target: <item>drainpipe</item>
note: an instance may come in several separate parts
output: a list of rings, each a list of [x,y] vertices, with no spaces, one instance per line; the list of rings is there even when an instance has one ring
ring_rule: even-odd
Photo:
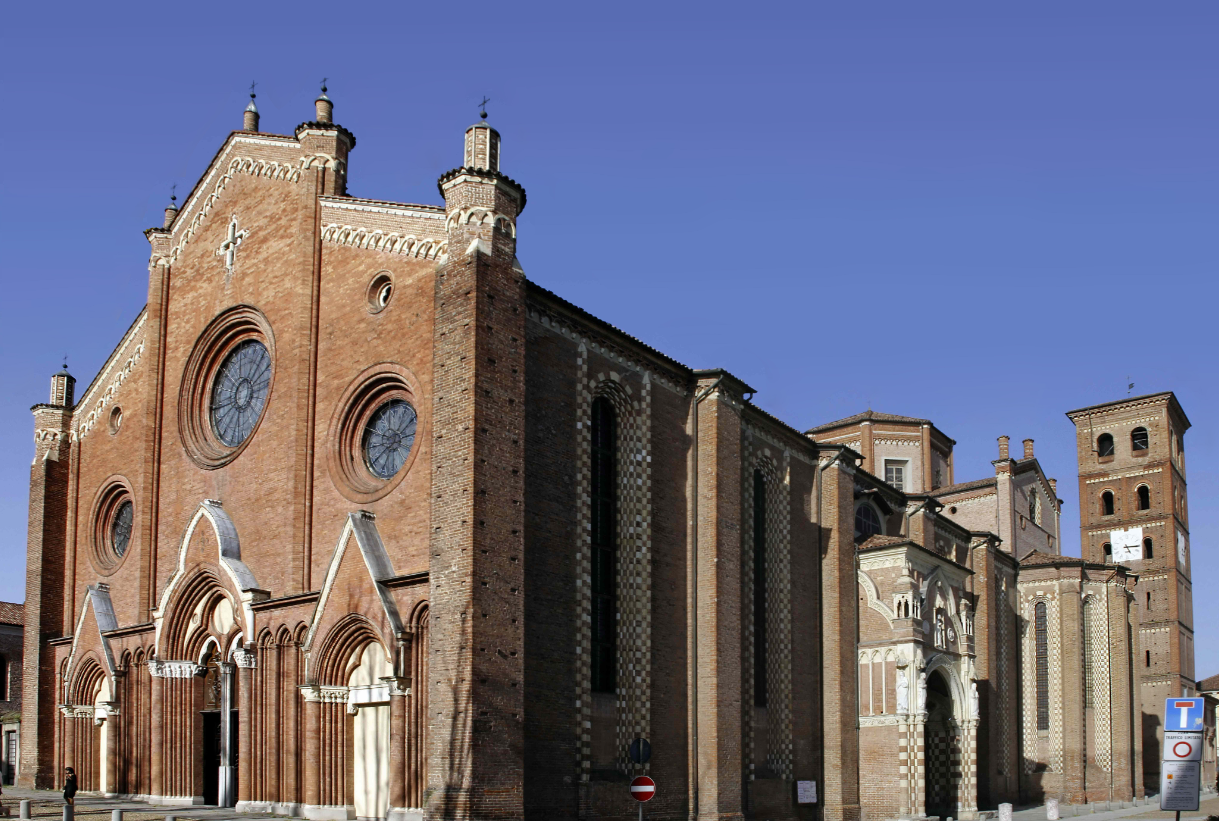
[[[822,562],[824,562],[822,540],[822,519],[823,473],[840,460],[844,452],[840,451],[817,471],[814,490],[816,494],[816,523],[818,554],[818,587],[823,583]],[[817,629],[822,631],[818,638],[817,648],[818,662],[817,668],[823,677],[824,667],[823,590],[819,590],[816,599],[816,617]],[[824,818],[825,771],[824,746],[820,761],[821,766],[819,774],[822,800],[815,805],[817,817]],[[824,692],[818,700],[818,729],[824,740],[824,723],[825,719]],[[824,679],[821,684],[824,691]],[[858,685],[856,691],[858,700]],[[858,707],[855,714],[858,716]]]
[[[688,462],[687,495],[689,512],[687,561],[688,589],[688,708],[689,712],[688,729],[689,744],[688,757],[688,800],[690,821],[696,820],[699,810],[699,746],[698,723],[698,596],[698,517],[699,513],[698,480],[699,461],[698,456],[699,436],[698,407],[724,380],[722,374],[711,386],[696,395],[691,405],[687,426],[690,443]]]

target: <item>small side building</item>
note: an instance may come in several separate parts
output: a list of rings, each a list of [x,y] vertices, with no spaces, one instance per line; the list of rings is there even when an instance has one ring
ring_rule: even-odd
[[[1203,740],[1201,781],[1203,790],[1210,791],[1219,791],[1219,769],[1216,738],[1217,712],[1219,708],[1219,673],[1199,681],[1197,687],[1198,695],[1204,698],[1204,736]]]
[[[16,603],[0,602],[0,781],[4,784],[14,784],[17,776],[19,756],[22,673],[22,650],[23,646],[24,606]]]

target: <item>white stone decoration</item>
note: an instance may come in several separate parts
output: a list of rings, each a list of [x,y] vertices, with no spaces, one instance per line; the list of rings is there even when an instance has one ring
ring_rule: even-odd
[[[976,719],[980,719],[980,702],[978,686],[976,681],[972,681],[971,684],[970,708],[971,712],[971,718]]]
[[[238,229],[238,222],[237,215],[232,214],[225,238],[216,251],[216,256],[224,256],[226,273],[232,274],[235,264],[237,250],[249,233],[248,229]]]
[[[907,713],[909,708],[909,683],[907,675],[904,669],[898,669],[897,674],[896,687],[897,711],[900,715]]]
[[[926,713],[927,689],[927,676],[925,672],[920,672],[918,682],[918,712],[922,713]]]
[[[1110,531],[1109,538],[1112,550],[1112,558],[1115,563],[1143,560],[1142,552],[1143,532],[1142,527],[1133,527],[1125,529]]]

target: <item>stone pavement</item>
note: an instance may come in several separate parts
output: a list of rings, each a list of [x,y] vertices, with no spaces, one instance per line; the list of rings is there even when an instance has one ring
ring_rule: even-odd
[[[124,821],[155,821],[169,815],[184,821],[221,821],[225,819],[249,820],[253,814],[237,813],[234,809],[200,805],[168,806],[127,799],[112,799],[78,795],[74,816],[82,821],[109,821],[111,810],[120,809],[124,811]],[[1144,805],[1108,810],[1097,804],[1094,811],[1085,806],[1061,805],[1060,810],[1061,819],[1080,817],[1093,821],[1130,820],[1175,821],[1176,813],[1159,810],[1158,798],[1150,795]],[[1,799],[11,818],[17,818],[20,800],[31,800],[31,817],[36,818],[62,818],[63,800],[60,792],[22,789],[8,786]],[[1209,817],[1219,817],[1219,795],[1213,792],[1203,792],[1197,813],[1181,813],[1181,821],[1205,821]],[[1046,821],[1046,812],[1043,805],[1013,811],[1013,821]],[[261,819],[287,818],[261,813],[256,816]]]
[[[1149,796],[1143,806],[1134,806],[1109,810],[1099,810],[1105,805],[1097,805],[1098,811],[1090,811],[1087,806],[1060,805],[1060,815],[1063,820],[1076,817],[1087,818],[1091,821],[1109,821],[1113,819],[1154,819],[1160,821],[1175,821],[1176,813],[1159,810],[1158,796]],[[1219,816],[1219,795],[1213,792],[1202,792],[1198,812],[1181,812],[1181,821],[1203,821],[1212,816]],[[1013,811],[1013,821],[1046,821],[1046,812],[1044,806],[1037,806]]]
[[[234,809],[200,805],[154,805],[147,802],[129,799],[116,799],[96,797],[77,794],[74,817],[80,821],[109,821],[111,810],[124,810],[124,821],[158,821],[168,815],[184,821],[220,821],[224,819],[238,819],[249,821],[251,814],[237,813]],[[64,803],[61,792],[53,791],[21,789],[11,786],[4,786],[4,794],[0,797],[11,818],[16,819],[19,813],[19,801],[31,800],[31,817],[45,819],[62,818]],[[273,819],[286,817],[260,813],[256,816],[261,819]]]

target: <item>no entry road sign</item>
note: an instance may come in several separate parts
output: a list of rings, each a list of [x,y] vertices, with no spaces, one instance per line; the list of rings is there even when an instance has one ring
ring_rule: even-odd
[[[650,777],[644,776],[638,776],[632,780],[630,787],[631,797],[640,802],[645,802],[651,800],[655,793],[656,787],[655,783]]]
[[[1202,734],[1176,731],[1165,731],[1164,736],[1164,761],[1201,761]]]

